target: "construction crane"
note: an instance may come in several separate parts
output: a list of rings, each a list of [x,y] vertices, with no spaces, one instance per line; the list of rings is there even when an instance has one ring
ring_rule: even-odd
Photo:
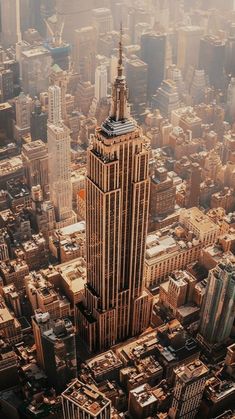
[[[55,28],[53,28],[53,21],[51,25],[48,20],[44,19],[46,25],[48,30],[51,35],[51,43],[53,47],[57,48],[62,46],[63,45],[62,34],[63,36],[64,26],[64,22],[61,23],[61,25],[59,24],[57,14],[55,17]]]

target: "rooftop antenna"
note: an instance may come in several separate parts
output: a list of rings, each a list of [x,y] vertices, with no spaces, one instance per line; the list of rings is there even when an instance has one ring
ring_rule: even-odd
[[[122,43],[123,37],[123,32],[122,21],[120,24],[120,32],[119,49],[119,53],[118,70],[118,77],[122,77],[123,73],[123,47]]]

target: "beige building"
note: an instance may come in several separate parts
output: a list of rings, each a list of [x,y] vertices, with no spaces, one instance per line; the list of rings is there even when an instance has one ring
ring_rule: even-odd
[[[201,242],[193,236],[190,241],[186,236],[182,238],[175,236],[170,232],[167,234],[160,236],[158,231],[147,236],[147,246],[145,260],[145,279],[147,287],[157,286],[174,271],[184,269],[191,263],[199,259],[200,253],[203,246]]]
[[[76,222],[76,216],[72,209],[72,197],[71,174],[71,159],[70,144],[71,140],[70,135],[70,131],[63,122],[62,117],[62,95],[61,88],[56,85],[49,87],[48,91],[49,97],[49,115],[47,128],[48,130],[48,141],[49,175],[49,183],[50,199],[55,208],[56,219],[58,227],[59,228]]]
[[[220,228],[208,216],[201,212],[197,207],[181,210],[179,219],[180,223],[175,228],[167,227],[162,229],[147,236],[145,262],[145,278],[147,287],[156,286],[169,276],[173,271],[185,269],[189,264],[199,259],[202,248],[215,243],[220,233]]]
[[[7,304],[7,305],[14,313],[17,318],[21,317],[23,315],[22,312],[21,298],[22,294],[21,290],[19,291],[17,290],[13,284],[12,284],[2,287],[1,292],[2,295]]]
[[[97,29],[93,26],[87,26],[80,29],[75,29],[74,54],[74,60],[75,68],[81,76],[83,81],[89,81],[94,83],[95,79],[96,58],[97,48]]]
[[[43,237],[42,233],[32,235],[31,240],[23,242],[19,248],[15,249],[14,253],[17,258],[25,260],[30,271],[33,270],[37,270],[47,265],[48,261],[48,250],[45,238]]]
[[[24,288],[24,279],[29,273],[29,268],[25,260],[19,259],[14,259],[16,260],[3,261],[1,262],[0,267],[0,275],[3,280],[4,285],[13,284],[18,290]]]
[[[76,258],[85,256],[85,224],[84,220],[79,222],[71,225],[58,230],[54,230],[53,234],[49,237],[49,248],[52,254],[62,263],[67,262]]]
[[[63,415],[64,419],[72,419],[75,417],[83,417],[87,419],[111,419],[111,401],[93,387],[83,383],[76,379],[62,394],[62,405]]]
[[[40,185],[44,193],[47,191],[48,187],[48,154],[46,145],[41,140],[37,140],[23,145],[22,150],[22,158],[27,185],[28,185],[30,189],[34,186]]]
[[[186,26],[179,29],[178,36],[178,50],[177,65],[184,73],[190,66],[194,67],[198,66],[199,55],[200,39],[203,34],[203,29],[198,26]]]
[[[194,208],[182,210],[180,214],[180,222],[190,231],[194,233],[196,238],[202,242],[204,246],[209,245],[215,243],[219,235],[220,230],[218,225],[217,225],[206,215],[196,207],[192,207]]]
[[[5,338],[10,341],[11,344],[15,344],[21,341],[22,339],[21,326],[19,322],[11,313],[7,307],[5,302],[3,298],[0,296],[0,334]]]
[[[72,306],[83,300],[84,296],[84,291],[86,283],[86,265],[85,260],[81,257],[73,260],[69,262],[59,265],[57,269],[61,277],[60,283],[63,291],[66,296],[69,300]]]
[[[175,371],[176,378],[175,382],[173,399],[172,406],[169,411],[169,416],[171,419],[182,418],[182,419],[189,418],[194,418],[198,410],[202,398],[206,383],[206,379],[208,375],[208,369],[200,360],[196,360],[178,368]]]
[[[70,304],[66,297],[61,295],[55,290],[54,286],[45,279],[41,273],[31,272],[25,279],[25,283],[26,293],[32,306],[32,310],[40,309],[43,313],[48,312],[52,318],[57,318],[66,317],[70,316]]]

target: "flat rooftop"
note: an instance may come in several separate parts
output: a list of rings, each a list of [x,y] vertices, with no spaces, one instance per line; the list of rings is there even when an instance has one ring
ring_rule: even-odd
[[[85,232],[85,221],[81,221],[76,223],[75,223],[57,230],[61,235],[69,235],[73,234],[77,232]]]
[[[112,350],[110,350],[97,356],[91,359],[87,362],[88,367],[96,374],[99,374],[106,371],[110,369],[117,368],[122,366],[122,362],[120,360]]]
[[[193,207],[193,208],[185,210],[182,211],[180,215],[180,219],[181,217],[184,223],[184,219],[187,223],[187,221],[192,225],[199,231],[207,232],[217,230],[219,230],[219,226],[218,226],[212,221],[210,217],[203,213],[199,208],[195,207]]]
[[[49,56],[49,51],[45,48],[41,46],[40,47],[32,48],[28,50],[22,51],[22,55],[26,57],[27,58],[32,58],[40,56],[47,55]]]
[[[194,378],[198,379],[207,375],[208,371],[209,371],[207,367],[201,361],[197,359],[197,360],[183,366],[182,366],[175,370],[176,375],[181,381],[186,382],[190,381]]]
[[[71,401],[71,402],[79,407],[88,414],[96,418],[100,415],[103,410],[109,407],[111,410],[111,403],[109,399],[108,399],[101,393],[91,386],[83,383],[76,379],[62,394],[62,398],[64,398]]]
[[[0,299],[0,324],[2,324],[8,322],[15,320],[14,319],[6,305],[4,300],[1,296]]]

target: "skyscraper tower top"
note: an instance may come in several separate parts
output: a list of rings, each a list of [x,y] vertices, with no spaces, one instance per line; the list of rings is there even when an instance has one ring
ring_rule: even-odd
[[[120,31],[119,52],[118,69],[117,76],[112,89],[112,103],[110,115],[102,125],[101,130],[102,128],[103,133],[110,137],[121,135],[130,132],[134,131],[136,127],[136,123],[130,116],[130,108],[128,104],[128,91],[125,77],[123,74],[123,59],[122,36],[123,33],[121,25]]]

